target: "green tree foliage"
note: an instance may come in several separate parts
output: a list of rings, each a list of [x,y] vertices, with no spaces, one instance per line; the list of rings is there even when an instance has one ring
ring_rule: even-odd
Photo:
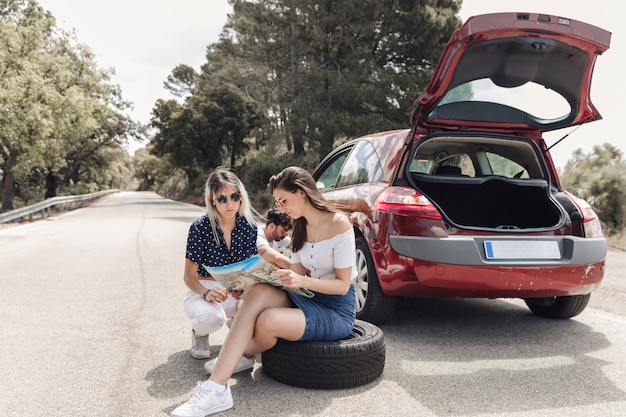
[[[155,155],[172,154],[172,162],[192,176],[201,174],[200,166],[210,169],[222,163],[214,159],[229,156],[231,167],[254,144],[256,150],[271,143],[281,144],[298,160],[312,150],[317,161],[342,140],[373,131],[405,127],[414,101],[427,83],[444,46],[452,33],[461,23],[456,15],[462,1],[448,0],[389,1],[369,0],[347,0],[339,2],[327,0],[230,0],[233,10],[218,42],[207,47],[207,62],[202,66],[200,74],[191,74],[188,68],[176,67],[165,84],[174,94],[185,97],[184,102],[169,103],[157,102],[151,124],[159,130],[154,140]],[[234,124],[225,132],[218,129],[216,120],[231,121],[245,126],[237,135],[233,135]],[[189,151],[196,148],[201,164],[191,156],[179,157],[180,147]],[[211,148],[212,159],[201,155],[205,148]],[[235,106],[228,103],[236,98]]]
[[[219,148],[218,138],[212,134],[211,128],[201,113],[181,104],[174,100],[165,100],[159,99],[153,109],[152,126],[156,128],[157,132],[151,141],[151,153],[158,157],[167,157],[175,165],[185,172],[190,182],[199,187],[201,179],[204,175],[205,169],[203,165],[210,166],[220,165],[221,158],[215,150]]]
[[[216,86],[200,81],[194,90],[194,94],[186,97],[182,105],[174,100],[159,100],[153,110],[152,126],[159,129],[152,140],[153,147],[151,152],[158,156],[169,156],[171,161],[186,173],[191,187],[200,189],[208,174],[215,166],[223,165],[223,160],[228,157],[231,167],[235,165],[236,159],[244,154],[250,147],[245,140],[254,129],[261,126],[263,116],[256,102],[231,84],[225,82]]]
[[[271,176],[277,173],[284,167],[295,165],[312,172],[317,164],[317,159],[312,156],[299,157],[295,158],[292,154],[278,153],[272,146],[268,146],[259,152],[253,160],[239,167],[236,172],[242,181],[246,186],[254,206],[263,212],[271,207],[273,203],[273,199],[267,188],[268,183]]]
[[[2,173],[2,210],[12,209],[15,192],[15,178],[19,163],[29,154],[34,154],[35,162],[38,158],[36,150],[51,131],[51,120],[50,103],[57,99],[54,90],[45,84],[40,68],[44,63],[40,53],[44,37],[50,31],[51,21],[31,3],[23,1],[11,1],[3,0],[0,4],[0,60],[0,131],[0,169]]]
[[[111,167],[111,155],[128,160],[128,156],[118,152],[106,152],[105,148],[116,148],[120,150],[128,135],[141,137],[143,128],[121,113],[131,106],[122,99],[119,87],[110,84],[111,72],[99,69],[89,48],[77,42],[75,35],[58,29],[53,16],[46,12],[33,0],[0,0],[0,79],[0,172],[2,176],[2,210],[13,209],[15,196],[27,201],[37,194],[25,191],[36,188],[45,190],[45,197],[55,196],[58,189],[81,182],[104,181],[103,183],[96,182],[96,187],[105,187],[114,182],[106,180],[105,171]],[[45,186],[34,187],[33,180],[45,180]],[[42,199],[44,194],[33,198]]]
[[[142,191],[152,190],[161,191],[166,195],[172,195],[172,187],[176,188],[175,179],[180,173],[166,157],[160,158],[155,156],[150,153],[149,149],[151,145],[146,148],[140,149],[136,151],[133,157],[133,165],[135,172],[135,178],[139,179],[138,189]]]
[[[617,148],[607,142],[602,145],[595,145],[590,153],[586,154],[580,149],[576,150],[565,166],[561,174],[561,180],[564,188],[589,202],[598,215],[607,233],[612,233],[623,230],[626,225],[626,175],[626,164],[623,159],[623,153]]]
[[[184,97],[190,94],[194,87],[197,75],[194,69],[187,65],[181,64],[174,68],[172,72],[164,83],[164,87],[170,91],[175,97]]]
[[[257,102],[249,97],[230,83],[223,83],[215,87],[201,83],[191,102],[202,108],[205,116],[214,129],[214,134],[222,139],[225,153],[230,155],[230,166],[234,167],[238,157],[243,156],[249,148],[249,144],[245,140],[251,132],[262,124],[263,117]]]
[[[413,102],[427,83],[443,47],[451,34],[461,24],[456,15],[460,6],[460,1],[421,0],[409,2],[405,1],[351,0],[342,1],[276,0],[240,1],[231,1],[233,10],[221,40],[207,56],[209,62],[218,53],[222,63],[225,56],[233,56],[238,65],[255,70],[246,73],[241,82],[230,80],[266,106],[268,116],[274,119],[274,129],[291,143],[296,157],[305,154],[305,144],[317,151],[319,158],[330,151],[338,138],[358,135],[377,130],[406,126]],[[213,65],[204,66],[202,76],[215,79]],[[236,78],[235,72],[230,71],[231,78]]]

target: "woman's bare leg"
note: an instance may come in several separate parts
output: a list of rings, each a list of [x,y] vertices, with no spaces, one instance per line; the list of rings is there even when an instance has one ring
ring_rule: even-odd
[[[272,286],[268,284],[255,284],[249,291],[237,314],[227,335],[217,360],[214,370],[212,371],[210,379],[220,384],[225,385],[232,374],[240,358],[247,352],[251,357],[256,352],[249,353],[248,348],[253,338],[257,319],[267,308],[290,307],[290,301],[284,290]]]
[[[299,340],[302,336],[305,330],[306,320],[303,312],[299,308],[287,307],[289,308],[279,307],[264,310],[258,317],[256,321],[253,337],[244,353],[245,355],[249,357],[256,353],[265,351],[273,347],[276,343],[278,338],[293,341]]]

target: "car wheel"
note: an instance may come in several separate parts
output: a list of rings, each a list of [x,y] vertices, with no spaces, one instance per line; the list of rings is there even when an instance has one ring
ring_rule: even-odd
[[[357,318],[375,324],[382,324],[392,317],[396,309],[398,302],[398,297],[390,296],[386,295],[382,290],[373,260],[367,244],[364,238],[360,236],[356,238],[356,256],[357,276],[353,282],[355,287],[356,299],[356,310]]]
[[[531,311],[536,314],[547,318],[560,319],[565,319],[573,317],[581,313],[586,307],[590,298],[590,294],[586,294],[584,295],[552,297],[538,298],[528,298],[524,300]]]
[[[274,347],[262,354],[263,372],[273,379],[286,384],[299,387],[317,389],[341,389],[359,386],[373,381],[382,374],[385,361],[385,345],[383,331],[373,324],[356,319],[354,328],[347,338],[334,342],[314,341],[290,342],[280,339]]]

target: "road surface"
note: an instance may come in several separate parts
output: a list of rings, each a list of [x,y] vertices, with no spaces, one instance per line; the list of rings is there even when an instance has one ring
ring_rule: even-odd
[[[190,326],[181,306],[186,289],[181,278],[188,225],[204,211],[200,207],[164,199],[150,192],[123,192],[101,199],[93,205],[38,222],[0,228],[0,416],[117,416],[165,416],[184,400],[199,380],[204,379],[203,362],[190,358]],[[626,410],[626,254],[609,250],[605,280],[583,313],[572,320],[548,320],[532,315],[520,300],[404,299],[391,323],[382,326],[386,340],[386,366],[382,377],[370,384],[352,389],[328,391],[302,389],[284,385],[265,376],[259,359],[252,374],[237,374],[230,381],[236,406],[222,416],[361,416],[482,417],[625,416]],[[225,327],[210,339],[216,354],[226,333]]]

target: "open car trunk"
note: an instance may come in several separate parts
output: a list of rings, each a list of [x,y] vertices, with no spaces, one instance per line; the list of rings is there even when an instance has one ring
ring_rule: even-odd
[[[474,178],[458,176],[418,174],[412,173],[413,185],[439,208],[443,215],[460,228],[476,228],[504,230],[552,229],[563,226],[565,213],[550,196],[548,181],[540,179],[513,179],[495,176],[478,177]]]

